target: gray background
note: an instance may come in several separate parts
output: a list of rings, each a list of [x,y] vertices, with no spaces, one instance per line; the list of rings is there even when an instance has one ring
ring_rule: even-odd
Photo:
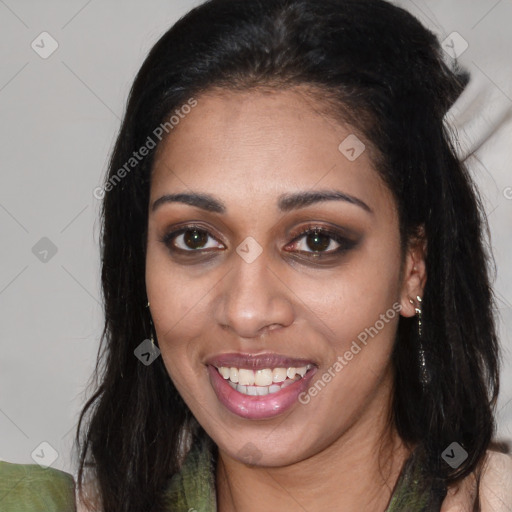
[[[105,0],[42,1],[0,0],[0,132],[1,162],[0,185],[0,349],[0,459],[20,463],[37,463],[37,453],[49,464],[54,448],[57,457],[51,466],[76,474],[76,461],[72,456],[72,442],[79,411],[90,393],[86,387],[94,366],[102,324],[99,279],[98,216],[100,204],[92,192],[101,183],[131,83],[148,50],[171,24],[200,1],[180,0],[123,1]],[[481,190],[489,219],[497,269],[495,291],[499,299],[500,330],[505,359],[502,390],[499,406],[499,436],[512,439],[512,382],[510,357],[512,317],[512,267],[510,259],[512,240],[512,72],[509,64],[512,51],[512,0],[488,1],[415,1],[400,2],[453,48],[461,51],[461,40],[452,43],[454,30],[469,44],[459,61],[473,73],[470,85],[450,113],[449,121],[458,131],[460,157],[466,159]],[[51,48],[48,36],[38,36],[46,30],[58,44],[57,50],[45,60],[30,46],[34,39],[41,53]]]

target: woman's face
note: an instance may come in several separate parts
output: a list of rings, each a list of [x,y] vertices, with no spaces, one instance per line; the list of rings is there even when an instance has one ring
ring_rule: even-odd
[[[392,196],[375,171],[368,154],[350,129],[321,114],[314,101],[299,90],[275,92],[210,92],[197,98],[197,105],[183,118],[159,148],[151,181],[146,269],[146,286],[161,355],[168,373],[195,417],[223,452],[236,459],[266,465],[285,465],[310,457],[340,439],[366,435],[377,430],[386,418],[392,386],[390,356],[402,306],[402,314],[413,315],[400,274],[401,255],[397,213]],[[332,198],[314,198],[317,192],[332,194]]]

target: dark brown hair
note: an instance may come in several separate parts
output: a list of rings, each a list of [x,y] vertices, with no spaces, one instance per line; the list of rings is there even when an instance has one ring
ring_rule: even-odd
[[[105,181],[106,185],[174,110],[213,87],[238,90],[264,86],[282,88],[298,85],[312,86],[335,99],[354,125],[382,156],[375,166],[396,198],[403,248],[422,225],[429,245],[426,259],[427,279],[422,305],[425,357],[432,379],[424,390],[420,382],[415,319],[400,318],[393,358],[395,377],[393,420],[402,439],[426,448],[428,474],[447,484],[467,475],[477,467],[490,443],[494,427],[493,410],[498,390],[498,349],[485,239],[485,219],[475,188],[464,165],[457,159],[444,123],[444,115],[463,89],[467,78],[448,69],[435,36],[406,11],[380,0],[211,0],[192,10],[159,39],[147,57],[134,82]],[[101,250],[105,324],[96,370],[99,386],[82,411],[76,439],[80,455],[79,482],[86,467],[91,467],[99,484],[104,512],[140,512],[161,509],[161,497],[169,478],[179,470],[179,434],[195,421],[170,379],[161,358],[146,367],[134,355],[134,350],[150,333],[145,284],[145,261],[149,189],[154,150],[114,186],[108,188],[103,202]],[[461,466],[454,470],[441,459],[441,452],[455,440],[470,454]]]

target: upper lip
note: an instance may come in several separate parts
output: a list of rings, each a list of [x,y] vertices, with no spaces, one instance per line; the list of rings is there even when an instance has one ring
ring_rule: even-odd
[[[272,353],[251,354],[249,353],[223,353],[209,358],[205,363],[217,367],[232,367],[257,370],[261,369],[285,368],[293,367],[298,368],[310,365],[316,365],[314,361],[307,359],[297,358],[289,356]]]

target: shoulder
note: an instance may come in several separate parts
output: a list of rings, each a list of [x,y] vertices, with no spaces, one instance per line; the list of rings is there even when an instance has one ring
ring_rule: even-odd
[[[36,464],[18,464],[0,461],[0,498],[2,502],[2,510],[8,511],[15,510],[44,510],[48,512],[72,512],[76,511],[75,500],[75,483],[72,475],[63,471],[49,467],[44,468]]]
[[[495,512],[508,511],[512,510],[512,456],[507,454],[488,450],[486,459],[484,463],[479,489],[482,512],[490,511]]]
[[[482,512],[510,512],[512,508],[512,456],[492,450],[488,450],[483,464],[479,484],[474,473],[470,475],[458,484],[450,488],[441,508],[441,512],[459,512],[473,509],[473,503],[479,496],[480,508]]]

